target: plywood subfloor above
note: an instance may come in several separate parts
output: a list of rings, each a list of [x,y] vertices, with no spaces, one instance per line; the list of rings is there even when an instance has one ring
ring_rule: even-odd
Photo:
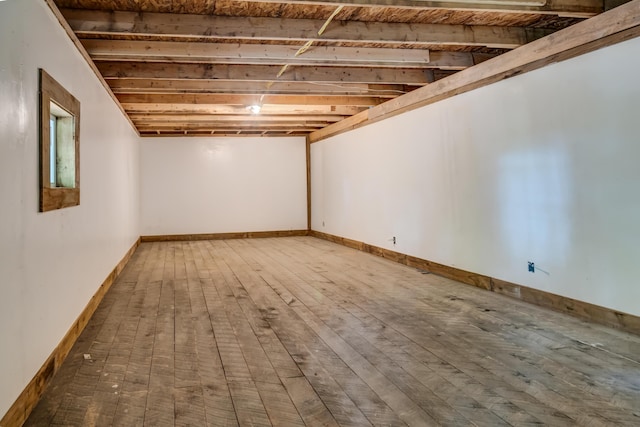
[[[226,425],[295,426],[446,425],[509,426],[538,425],[569,426],[637,425],[640,419],[640,337],[588,323],[391,262],[381,258],[310,237],[268,239],[143,243],[101,304],[26,426],[68,425]]]

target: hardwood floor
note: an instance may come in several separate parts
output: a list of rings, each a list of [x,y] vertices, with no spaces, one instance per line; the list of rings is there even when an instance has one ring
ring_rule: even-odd
[[[268,239],[143,243],[101,304],[26,425],[121,426],[317,426],[550,425],[565,426],[640,425],[640,337],[594,325],[315,238],[295,237]]]

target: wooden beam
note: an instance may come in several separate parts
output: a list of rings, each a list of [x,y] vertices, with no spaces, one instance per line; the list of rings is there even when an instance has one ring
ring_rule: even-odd
[[[300,56],[295,56],[299,47],[288,45],[276,45],[216,43],[142,41],[84,39],[83,43],[94,61],[180,62],[185,63],[270,65],[343,66],[357,66],[415,68],[464,69],[497,55],[492,54],[440,51],[431,52],[425,49],[358,48],[352,47],[313,47]]]
[[[143,61],[205,63],[254,64],[329,65],[391,67],[423,67],[430,63],[429,53],[428,49],[406,49],[351,47],[313,46],[301,55],[296,56],[300,46],[284,45],[184,42],[84,39],[83,43],[93,60],[102,61],[112,60],[125,61]]]
[[[307,5],[326,5],[331,6],[344,5],[358,7],[390,7],[403,9],[426,10],[436,10],[440,9],[485,12],[500,12],[546,14],[550,14],[569,17],[589,17],[603,12],[603,2],[599,0],[528,0],[521,1],[503,0],[488,0],[484,1],[464,0],[446,0],[442,1],[432,0],[294,0],[287,3]],[[274,0],[246,0],[251,3],[271,2]]]
[[[279,130],[275,131],[269,130],[268,132],[260,131],[248,131],[244,133],[236,131],[211,131],[205,130],[203,131],[190,131],[185,134],[182,132],[176,132],[170,131],[166,132],[146,131],[140,132],[140,136],[146,138],[173,137],[177,136],[182,137],[248,137],[246,136],[267,138],[280,137],[305,137],[308,132],[302,131],[293,131]]]
[[[245,105],[218,105],[202,104],[194,105],[190,104],[186,105],[164,104],[135,104],[125,103],[129,116],[155,114],[164,114],[172,115],[181,114],[212,115],[227,114],[246,115],[250,114]],[[281,115],[321,115],[332,114],[344,116],[351,116],[358,113],[367,107],[362,107],[342,105],[283,105],[263,104],[261,114],[272,115],[276,114]]]
[[[186,64],[111,62],[97,62],[96,64],[105,79],[124,78],[162,79],[166,78],[171,79],[181,78],[186,79],[213,79],[263,81],[285,81],[292,82],[303,81],[333,83],[381,83],[390,82],[417,85],[428,83],[427,73],[422,69],[402,68],[374,68],[304,67],[300,66],[290,67],[278,77],[281,67],[269,65]]]
[[[165,114],[130,114],[130,117],[137,125],[143,123],[151,124],[156,123],[169,123],[182,122],[203,123],[215,121],[218,122],[245,122],[249,120],[256,123],[281,122],[316,121],[335,122],[344,119],[346,116],[338,115],[266,115],[261,112],[260,114],[228,115],[207,115],[181,114],[177,115]]]
[[[301,121],[297,122],[287,121],[279,122],[275,121],[269,122],[259,122],[248,119],[246,121],[230,122],[222,120],[212,120],[205,122],[189,121],[173,123],[169,122],[148,124],[149,123],[142,123],[137,125],[138,129],[151,128],[155,130],[170,129],[183,129],[188,128],[189,130],[204,129],[215,129],[219,128],[232,129],[236,128],[259,129],[271,129],[284,128],[288,129],[307,128],[321,128],[328,124],[322,121]]]
[[[192,136],[221,137],[226,136],[262,136],[264,130],[239,130],[215,129],[215,133],[211,134],[209,129],[204,129],[202,130],[188,130],[186,134],[181,130],[165,130],[158,132],[154,130],[140,130],[140,135],[150,137],[168,137],[179,136],[177,137]],[[285,136],[289,137],[300,136],[304,137],[315,129],[288,130],[284,129],[280,129],[278,130],[269,130],[268,134],[263,136]]]
[[[514,48],[549,34],[549,30],[514,27],[479,26],[435,24],[421,24],[365,22],[357,21],[333,21],[322,35],[318,36],[317,31],[324,24],[324,20],[250,17],[235,17],[200,15],[158,13],[113,12],[71,9],[63,9],[64,16],[78,36],[94,34],[123,35],[140,35],[160,37],[196,37],[210,39],[297,41],[367,42],[372,43],[483,46],[498,48]]]
[[[369,114],[370,110],[364,110],[364,111],[331,125],[312,133],[308,137],[310,143],[314,143],[329,137],[335,135],[349,131],[370,123]]]
[[[123,78],[121,79],[110,79],[109,83],[112,91],[117,94],[189,93],[236,94],[260,95],[276,93],[280,94],[307,95],[315,94],[338,95],[365,95],[383,98],[392,98],[415,89],[419,86],[410,86],[399,84],[384,84],[344,83],[339,85],[308,82],[263,82],[216,80],[194,80],[166,79],[162,80]]]
[[[309,137],[313,143],[345,131],[408,111],[511,77],[543,67],[549,64],[575,57],[609,45],[640,36],[640,0],[634,0],[626,4],[522,47],[463,71],[367,110],[348,119],[313,133]],[[358,121],[354,127],[353,121]]]
[[[218,137],[230,135],[259,136],[273,135],[294,136],[305,136],[317,129],[317,127],[288,129],[286,128],[273,129],[265,128],[238,128],[226,129],[222,127],[214,128],[200,128],[196,129],[188,128],[189,129],[182,128],[172,129],[164,128],[160,130],[152,129],[138,129],[141,135],[152,136],[194,136],[196,135],[210,137]]]
[[[205,94],[123,94],[118,96],[118,99],[127,110],[129,108],[124,104],[174,104],[183,105],[206,104],[227,104],[245,106],[257,104],[292,105],[331,105],[362,106],[371,106],[380,104],[384,99],[362,96],[345,96],[341,95],[329,96],[281,95],[273,94],[264,96]]]
[[[199,125],[197,126],[188,124],[184,126],[173,126],[169,125],[159,126],[138,126],[137,129],[141,132],[184,132],[185,130],[189,132],[206,132],[215,131],[215,136],[222,132],[252,131],[261,132],[265,130],[274,131],[280,131],[303,132],[308,133],[322,128],[325,124],[307,124],[303,123],[297,124],[284,124],[263,126],[251,125],[249,122],[243,125],[233,126],[223,123],[216,123],[209,125]]]
[[[228,124],[225,122],[217,122],[210,124],[202,123],[196,124],[189,122],[183,123],[168,123],[160,126],[155,124],[140,123],[136,124],[137,128],[141,131],[153,131],[160,132],[168,130],[171,131],[177,131],[179,130],[192,132],[195,131],[204,131],[225,129],[229,129],[246,131],[250,130],[258,132],[277,130],[299,130],[304,129],[309,133],[325,127],[332,122],[291,123],[287,124],[282,123],[272,126],[269,124],[252,124],[246,123],[242,125]]]

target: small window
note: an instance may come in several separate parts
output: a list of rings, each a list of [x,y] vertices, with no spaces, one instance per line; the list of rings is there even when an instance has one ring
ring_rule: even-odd
[[[80,103],[47,73],[41,69],[40,74],[40,210],[42,212],[79,205],[79,139]]]

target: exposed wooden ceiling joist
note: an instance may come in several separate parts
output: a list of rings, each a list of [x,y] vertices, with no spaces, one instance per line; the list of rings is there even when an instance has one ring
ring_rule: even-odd
[[[585,17],[602,12],[604,4],[623,0],[448,0],[444,2],[429,0],[247,0],[47,0],[83,56],[91,59],[91,65],[142,135],[303,135],[325,127],[346,116],[348,123],[379,104],[433,83],[577,22],[578,18],[563,18],[558,15]],[[247,106],[262,105],[260,116],[251,116]]]
[[[287,122],[279,123],[275,122],[263,123],[257,123],[250,121],[232,123],[221,121],[213,121],[208,123],[200,122],[186,122],[173,124],[167,123],[155,124],[142,124],[137,126],[140,131],[158,130],[159,131],[178,131],[186,129],[191,130],[230,130],[232,129],[247,130],[317,130],[326,127],[328,123],[322,122]]]
[[[247,132],[227,130],[206,130],[202,131],[179,131],[175,132],[147,131],[141,131],[140,135],[146,138],[179,137],[273,137],[294,136],[303,137],[309,132],[302,130],[286,130],[274,131],[270,130],[256,131],[247,131]]]
[[[187,105],[203,104],[250,105],[258,103],[264,104],[289,105],[311,105],[318,106],[322,105],[333,106],[362,106],[366,107],[378,105],[387,99],[365,96],[331,95],[288,95],[274,94],[262,96],[223,94],[122,94],[117,96],[121,104],[162,104]]]
[[[245,130],[247,131],[239,130],[218,128],[218,129],[181,130],[176,131],[156,130],[146,130],[140,131],[140,135],[146,137],[170,137],[201,136],[209,137],[213,136],[217,137],[252,136],[268,137],[297,136],[304,136],[315,129],[293,129]]]
[[[264,94],[303,95],[323,94],[334,95],[358,95],[373,96],[381,98],[392,98],[416,88],[418,86],[408,86],[400,84],[377,84],[355,83],[343,83],[338,85],[310,82],[261,82],[217,80],[197,80],[167,79],[161,80],[149,79],[121,78],[119,79],[110,79],[109,84],[113,92],[117,94],[134,93],[199,93],[222,94],[243,94],[260,95]]]
[[[245,105],[205,104],[161,104],[139,103],[123,103],[131,117],[137,114],[161,114],[167,117],[178,114],[203,115],[201,114],[220,115],[237,114],[250,115]],[[275,114],[285,117],[290,115],[295,116],[318,114],[333,114],[345,116],[351,116],[360,112],[369,107],[323,105],[284,105],[262,104],[261,114]]]
[[[332,124],[324,122],[312,123],[307,124],[299,122],[291,125],[269,123],[262,125],[254,125],[250,122],[247,122],[229,125],[225,122],[213,122],[209,124],[195,123],[188,122],[184,123],[176,123],[175,125],[167,124],[135,124],[141,132],[152,131],[161,132],[165,131],[178,132],[185,130],[192,131],[217,131],[221,130],[230,131],[236,130],[243,131],[300,131],[313,132]]]
[[[464,10],[486,12],[545,13],[576,17],[589,17],[603,12],[603,2],[598,0],[483,0],[479,1],[469,0],[447,0],[443,1],[425,0],[292,0],[287,3],[307,5],[342,5],[358,7],[387,7],[392,6],[397,8],[422,10],[431,9]],[[270,2],[274,0],[244,0],[248,2],[262,3]]]
[[[123,61],[201,63],[215,64],[219,63],[239,65],[277,65],[328,66],[335,65],[343,67],[354,66],[418,68],[436,68],[461,70],[495,56],[491,54],[465,52],[431,51],[424,49],[404,49],[313,46],[302,55],[296,56],[298,46],[219,43],[171,42],[85,39],[83,44],[94,61]]]
[[[274,45],[215,43],[110,40],[85,39],[83,44],[93,59],[97,61],[115,60],[122,61],[142,61],[243,64],[261,64],[326,65],[337,64],[341,66],[412,67],[420,68],[430,63],[429,51],[425,49],[399,49],[314,46],[302,55],[297,55],[300,47],[289,45]]]
[[[320,122],[336,122],[346,117],[343,115],[332,115],[328,114],[322,115],[283,115],[253,114],[250,113],[246,114],[228,115],[214,114],[204,114],[200,115],[188,114],[177,114],[173,115],[159,114],[131,114],[130,116],[133,121],[139,123],[163,123],[172,124],[178,122],[210,123],[213,122],[243,122],[250,121],[254,123],[283,122],[307,121]]]
[[[153,13],[111,12],[64,9],[63,14],[78,36],[97,34],[179,37],[187,38],[222,39],[277,41],[298,41],[303,42],[311,40],[339,42],[357,42],[401,44],[451,45],[482,46],[512,49],[549,34],[549,30],[533,28],[433,24],[420,24],[344,21],[333,21],[322,35],[318,37],[318,30],[324,24],[324,20],[251,17],[253,18],[200,15]]]
[[[391,82],[414,85],[426,84],[430,82],[429,74],[425,70],[408,68],[381,68],[361,67],[357,68],[347,67],[305,67],[297,66],[289,68],[279,76],[282,66],[264,65],[204,64],[148,63],[116,62],[98,62],[97,67],[106,79],[118,78],[169,79],[211,79],[298,82],[302,81],[340,83],[378,83]]]

